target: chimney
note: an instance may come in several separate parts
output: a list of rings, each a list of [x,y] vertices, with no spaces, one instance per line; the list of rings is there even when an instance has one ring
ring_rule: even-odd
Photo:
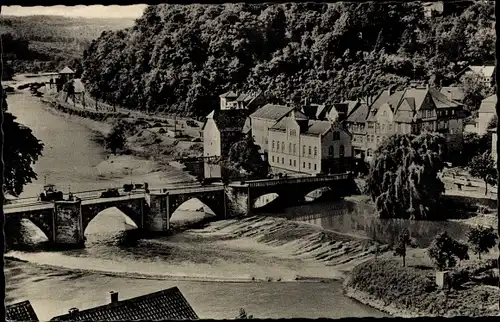
[[[70,316],[73,317],[79,312],[79,309],[77,308],[71,308],[70,310],[69,308],[69,312],[68,310]]]
[[[118,302],[118,292],[111,291],[110,294],[110,301],[111,303],[115,303]]]

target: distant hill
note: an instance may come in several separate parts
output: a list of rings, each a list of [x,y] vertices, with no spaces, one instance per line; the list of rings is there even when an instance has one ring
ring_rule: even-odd
[[[9,41],[4,45],[4,50],[8,55],[5,60],[10,61],[10,65],[14,67],[15,72],[32,72],[56,69],[76,59],[80,59],[92,40],[97,38],[105,31],[113,31],[134,26],[134,18],[77,18],[58,16],[48,16],[38,15],[36,16],[2,16],[0,23],[0,34]],[[26,41],[29,53],[26,52]]]

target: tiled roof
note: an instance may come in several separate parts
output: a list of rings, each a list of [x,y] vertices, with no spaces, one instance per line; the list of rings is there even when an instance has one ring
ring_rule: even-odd
[[[219,96],[222,98],[237,98],[238,96],[237,94],[232,91],[230,91],[225,93]]]
[[[252,118],[256,118],[272,120],[277,121],[279,120],[290,112],[295,107],[288,106],[268,104],[267,104],[262,107],[250,115]]]
[[[460,105],[458,102],[448,99],[448,97],[444,94],[438,91],[437,89],[433,88],[429,88],[428,91],[437,108],[441,108],[456,107]]]
[[[481,113],[496,113],[497,95],[495,94],[486,98],[482,101],[478,112]]]
[[[328,132],[331,128],[332,127],[332,123],[328,121],[309,120],[307,129],[305,130],[303,134],[316,135],[323,135]]]
[[[58,73],[62,74],[74,74],[75,72],[73,70],[66,66],[66,67]]]
[[[448,99],[453,100],[462,101],[464,98],[464,93],[463,88],[455,86],[452,86],[448,87],[442,87],[440,92],[447,96]]]
[[[25,301],[10,305],[5,307],[6,311],[6,320],[11,321],[39,321],[39,320],[30,302],[28,301]]]
[[[492,77],[495,69],[495,66],[469,66],[469,69],[475,73],[479,74],[485,77]]]
[[[251,118],[249,117],[247,117],[244,124],[242,132],[245,134],[249,133],[251,130]]]
[[[101,306],[52,318],[52,321],[117,321],[150,320],[197,320],[198,316],[177,287],[173,287],[165,290],[126,300],[116,302]]]
[[[364,123],[366,120],[368,115],[369,109],[367,104],[362,103],[356,108],[353,111],[352,110],[347,118],[348,123],[349,122],[356,123]]]

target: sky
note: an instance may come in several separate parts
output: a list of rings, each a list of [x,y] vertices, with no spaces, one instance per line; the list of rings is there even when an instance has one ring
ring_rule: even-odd
[[[82,5],[72,6],[64,6],[60,5],[54,6],[36,6],[32,7],[12,6],[2,6],[2,15],[17,16],[42,15],[54,15],[72,17],[99,18],[140,18],[147,5],[139,4],[135,5],[122,6],[116,5],[107,6],[99,5],[92,5],[86,6]]]

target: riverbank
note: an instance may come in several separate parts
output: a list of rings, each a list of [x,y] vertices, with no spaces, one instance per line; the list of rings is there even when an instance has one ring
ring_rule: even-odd
[[[171,163],[175,157],[184,156],[201,156],[202,144],[198,142],[184,142],[168,137],[167,132],[162,130],[161,124],[149,122],[126,115],[84,110],[59,101],[53,97],[43,97],[42,101],[45,109],[54,114],[76,120],[91,130],[95,135],[95,140],[104,146],[105,137],[112,131],[114,125],[119,121],[126,123],[126,149],[123,154],[117,155],[108,154],[108,159],[97,167],[102,174],[102,179],[110,179],[122,175],[122,172],[130,174],[144,175],[157,172],[163,172],[171,170]],[[135,162],[137,158],[146,159],[148,164],[141,163],[139,168]],[[186,173],[186,177],[189,177],[191,181],[195,181],[195,177]]]
[[[438,289],[434,282],[435,276],[435,270],[430,267],[414,265],[402,266],[400,260],[383,258],[366,261],[362,266],[358,266],[352,270],[351,274],[343,283],[346,295],[350,297],[394,316],[403,317],[441,316],[445,317],[464,316],[494,316],[499,314],[498,303],[500,296],[498,286],[485,284],[476,280],[476,276],[491,270],[496,266],[485,261],[464,263],[453,271],[455,275],[463,280],[454,283],[452,289],[448,290]]]

